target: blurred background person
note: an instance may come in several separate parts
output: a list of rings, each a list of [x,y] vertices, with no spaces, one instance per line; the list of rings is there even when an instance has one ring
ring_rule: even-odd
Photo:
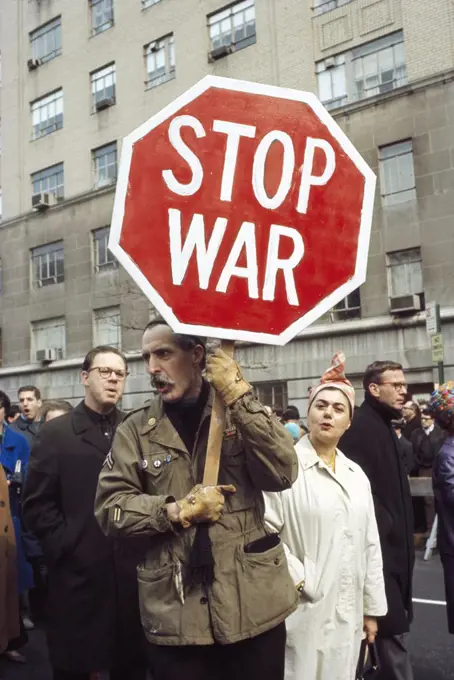
[[[397,437],[402,455],[403,464],[406,471],[409,476],[414,466],[414,458],[413,447],[410,441],[406,439],[402,433],[402,429],[406,423],[401,419],[396,419],[391,421],[391,424]]]
[[[269,528],[279,533],[285,547],[290,572],[300,596],[298,610],[287,619],[286,680],[354,680],[364,630],[369,642],[373,642],[377,631],[376,617],[384,615],[387,611],[380,544],[369,480],[360,467],[345,457],[337,447],[340,438],[350,426],[355,402],[354,388],[344,375],[344,354],[338,353],[309,398],[308,423],[310,433],[296,445],[299,467],[298,478],[291,488],[282,492],[265,494],[265,520]]]
[[[432,479],[433,463],[445,440],[446,436],[445,432],[434,420],[433,415],[427,407],[421,409],[421,427],[413,430],[411,437],[411,441],[413,448],[415,464],[414,469],[415,476],[428,478]],[[430,496],[426,496],[422,500],[424,504],[425,520],[425,530],[426,534],[430,534],[435,517],[434,498]]]
[[[40,409],[42,405],[41,392],[35,385],[23,385],[18,390],[19,405],[21,413],[20,417],[13,422],[11,426],[13,430],[25,436],[31,449],[34,440],[40,428],[41,420]]]
[[[16,560],[18,591],[22,597],[32,588],[34,584],[32,567],[27,560],[25,553],[21,523],[21,497],[24,478],[29,460],[30,452],[28,443],[24,436],[13,431],[11,427],[6,423],[5,414],[9,412],[10,400],[4,392],[0,391],[0,463],[6,476],[9,493],[9,505],[14,529],[16,545]],[[19,650],[27,643],[27,635],[25,631],[24,620],[20,618],[20,634],[9,642],[5,655],[10,661],[25,663],[25,657]]]
[[[49,422],[51,420],[55,418],[65,414],[71,412],[73,408],[69,402],[65,400],[46,400],[41,408],[40,412],[43,423]]]
[[[8,424],[11,424],[19,418],[21,414],[21,412],[20,408],[18,404],[11,404],[9,411],[7,415],[7,420]]]
[[[437,543],[444,571],[448,624],[449,633],[454,634],[454,382],[447,382],[433,392],[429,405],[429,409],[438,424],[446,434],[446,438],[434,461],[433,468],[433,484],[435,500],[435,509],[438,519],[438,528]]]
[[[10,511],[9,494],[9,488],[4,470],[0,464],[0,654],[4,652],[11,640],[17,639],[20,635],[19,614],[19,603],[17,581],[15,532]]]
[[[410,441],[412,432],[416,429],[421,428],[421,415],[419,405],[411,400],[407,398],[402,408],[402,415],[404,422],[402,433],[405,438]]]

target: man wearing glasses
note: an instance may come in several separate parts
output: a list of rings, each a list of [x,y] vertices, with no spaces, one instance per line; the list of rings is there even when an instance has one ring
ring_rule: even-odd
[[[381,543],[388,610],[387,615],[378,619],[378,634],[376,639],[381,666],[381,671],[377,680],[412,680],[413,676],[405,640],[412,618],[412,575],[414,563],[413,524],[411,496],[407,475],[399,449],[399,444],[392,427],[392,420],[401,418],[403,406],[406,400],[407,387],[401,364],[389,361],[377,361],[367,367],[363,379],[365,399],[362,405],[356,410],[351,427],[340,440],[339,447],[345,454],[361,466],[370,480]]]
[[[49,601],[47,625],[47,635],[54,680],[88,680],[101,671],[110,671],[110,680],[143,680],[145,676],[141,647],[142,633],[139,617],[135,567],[134,561],[128,558],[118,542],[104,536],[97,523],[93,513],[98,477],[110,449],[114,433],[123,416],[116,406],[123,394],[128,373],[125,356],[115,348],[102,345],[90,351],[83,362],[81,378],[85,391],[84,398],[75,409],[43,425],[32,450],[24,493],[23,510],[26,525],[37,535],[49,566]],[[134,546],[128,546],[129,554]]]

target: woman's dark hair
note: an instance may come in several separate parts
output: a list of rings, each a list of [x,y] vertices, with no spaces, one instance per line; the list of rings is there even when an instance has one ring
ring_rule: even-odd
[[[11,404],[9,410],[8,408],[7,418],[13,418],[17,415],[21,413],[20,406],[17,404]]]
[[[127,361],[125,355],[121,351],[116,348],[106,345],[102,345],[94,348],[87,353],[83,362],[82,367],[82,371],[89,371],[92,367],[94,361],[97,356],[101,354],[111,353],[115,354],[121,358],[125,364],[125,368],[127,368]]]
[[[392,361],[375,361],[367,367],[363,377],[363,386],[366,392],[371,384],[380,384],[382,374],[387,371],[392,371],[403,370],[402,364]]]
[[[288,405],[282,416],[282,420],[284,423],[289,421],[290,420],[298,420],[300,419],[300,415],[299,411],[297,407],[293,405]]]
[[[0,407],[4,407],[5,411],[5,417],[8,415],[11,407],[11,404],[10,399],[6,393],[2,391],[0,391]]]
[[[204,352],[201,364],[201,369],[204,370],[206,363],[206,340],[199,336],[182,334],[178,333],[173,333],[173,338],[176,345],[184,351],[190,351],[197,346],[201,346]],[[162,317],[156,317],[148,323],[144,330],[144,334],[147,331],[159,326],[163,325],[171,328],[167,322]]]

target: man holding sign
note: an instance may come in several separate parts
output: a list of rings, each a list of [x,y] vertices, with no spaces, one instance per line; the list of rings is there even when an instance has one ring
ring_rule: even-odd
[[[297,594],[288,572],[285,555],[277,535],[268,535],[264,526],[264,505],[262,491],[279,491],[289,488],[297,476],[297,461],[290,435],[251,394],[251,387],[244,379],[236,362],[220,348],[208,357],[201,337],[175,334],[163,320],[149,323],[142,338],[142,354],[153,385],[160,395],[149,405],[132,412],[119,427],[100,477],[95,512],[102,529],[109,535],[149,537],[148,550],[138,570],[139,592],[142,622],[149,644],[150,667],[154,680],[217,680],[221,678],[279,680],[284,678],[285,618],[296,608]],[[201,485],[206,470],[208,438],[214,397],[222,401],[227,410],[223,433],[218,485]],[[205,367],[209,382],[201,376]]]

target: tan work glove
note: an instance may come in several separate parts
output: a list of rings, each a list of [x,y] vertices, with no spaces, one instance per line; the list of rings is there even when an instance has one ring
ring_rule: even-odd
[[[193,524],[204,522],[216,522],[221,515],[225,502],[224,493],[236,493],[236,488],[232,485],[204,486],[197,484],[185,498],[177,502],[179,510],[179,519],[183,527],[187,528]]]
[[[236,361],[222,350],[219,348],[212,354],[207,356],[206,365],[206,375],[208,380],[213,386],[224,402],[227,407],[231,405],[248,392],[252,390],[251,386],[243,377],[239,366]]]

